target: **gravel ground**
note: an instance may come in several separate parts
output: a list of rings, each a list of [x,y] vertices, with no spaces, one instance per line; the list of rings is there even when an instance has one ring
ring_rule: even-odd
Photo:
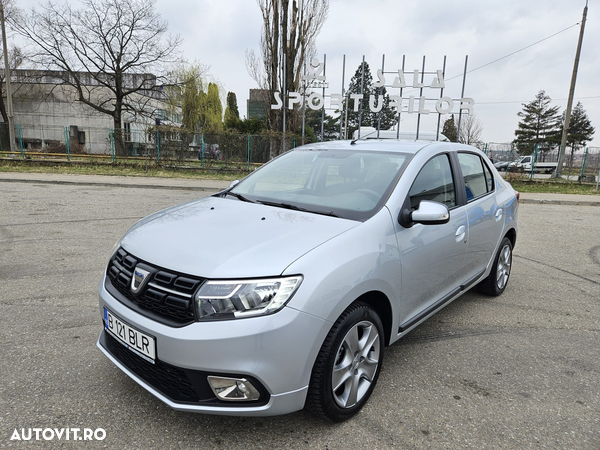
[[[600,214],[596,206],[521,204],[520,229],[509,287],[500,298],[488,298],[469,292],[386,351],[386,358],[378,386],[364,410],[350,421],[340,424],[324,423],[303,412],[272,418],[233,418],[182,413],[171,410],[118,370],[94,345],[102,326],[95,293],[113,244],[139,218],[160,209],[211,193],[185,190],[0,182],[0,447],[212,448],[238,449],[261,448],[360,449],[364,448],[441,449],[600,449]],[[10,441],[15,429],[43,428],[103,428],[107,435],[103,441]]]

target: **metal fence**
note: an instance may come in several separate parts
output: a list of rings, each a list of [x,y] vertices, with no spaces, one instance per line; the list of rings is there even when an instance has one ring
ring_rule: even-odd
[[[176,129],[161,127],[144,130],[69,127],[57,126],[15,126],[15,148],[11,152],[7,124],[0,124],[0,157],[20,159],[59,159],[71,161],[94,161],[138,163],[156,162],[165,165],[191,168],[198,167],[202,168],[223,167],[250,170],[253,165],[259,165],[286,151],[302,144],[302,138],[291,135],[284,136],[276,133],[268,135],[246,135],[226,132],[217,134],[191,133]],[[305,138],[304,143],[311,142]]]
[[[596,180],[599,175],[600,165],[600,147],[591,147],[575,149],[567,147],[564,154],[563,161],[563,175],[567,180],[588,181],[592,182]],[[488,143],[483,146],[483,150],[494,163],[503,162],[513,162],[523,155],[518,153],[515,146],[511,143]],[[532,179],[537,164],[551,162],[558,163],[560,146],[548,149],[541,149],[535,147],[531,155],[533,165],[527,174]],[[511,171],[511,166],[504,165],[503,170]]]
[[[131,164],[146,164],[155,162],[164,166],[187,168],[225,168],[240,170],[251,170],[253,166],[261,165],[279,154],[310,141],[296,136],[276,134],[262,135],[246,135],[227,132],[215,134],[185,132],[177,128],[155,127],[147,130],[117,129],[69,126],[15,125],[15,148],[11,151],[7,124],[0,123],[0,157],[18,159],[121,162]],[[575,150],[567,148],[564,157],[563,173],[568,179],[582,181],[595,181],[600,169],[600,147],[590,147]],[[493,162],[513,162],[521,156],[513,144],[489,142],[480,146]],[[532,154],[534,166],[529,174],[532,178],[536,163],[558,161],[559,146],[549,149],[534,149]]]
[[[596,179],[596,182],[600,181],[600,147],[588,147],[583,154],[581,159],[582,171],[581,169],[580,181],[592,182]]]

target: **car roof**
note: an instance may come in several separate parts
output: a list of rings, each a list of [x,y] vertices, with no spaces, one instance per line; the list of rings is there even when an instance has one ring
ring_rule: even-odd
[[[402,140],[390,139],[368,139],[366,140],[360,140],[352,141],[348,140],[328,141],[324,142],[307,144],[296,149],[299,150],[350,150],[396,152],[414,154],[425,147],[435,145],[448,145],[448,142],[430,141]]]
[[[363,140],[337,140],[306,144],[295,149],[298,150],[357,150],[387,152],[393,152],[415,154],[426,147],[433,148],[438,148],[444,151],[454,151],[467,150],[482,154],[481,150],[473,146],[461,143],[441,141],[427,141],[396,139],[367,139]]]

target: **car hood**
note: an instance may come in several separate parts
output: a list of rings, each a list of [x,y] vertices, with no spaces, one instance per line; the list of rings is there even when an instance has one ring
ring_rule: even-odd
[[[361,223],[356,221],[256,204],[228,198],[208,197],[159,212],[139,221],[126,233],[121,242],[123,248],[144,261],[171,270],[207,278],[241,278],[272,276],[281,274],[287,266],[306,253],[328,240]]]

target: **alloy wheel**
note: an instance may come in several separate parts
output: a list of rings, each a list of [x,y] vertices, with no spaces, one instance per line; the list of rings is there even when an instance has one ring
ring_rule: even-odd
[[[350,408],[357,404],[366,394],[377,372],[380,358],[380,349],[381,341],[377,327],[369,321],[361,321],[353,326],[344,337],[337,352],[332,373],[331,382],[334,400],[341,408]]]
[[[508,281],[510,273],[511,267],[511,262],[512,258],[511,249],[509,245],[505,245],[502,249],[499,256],[498,260],[497,271],[496,270],[497,276],[496,282],[499,289],[504,289]]]

